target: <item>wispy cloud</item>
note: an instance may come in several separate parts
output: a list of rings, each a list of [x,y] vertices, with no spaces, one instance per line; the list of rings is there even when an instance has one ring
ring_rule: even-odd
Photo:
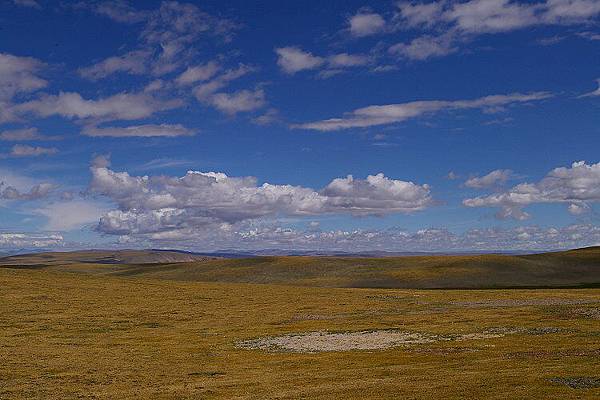
[[[369,106],[355,110],[342,117],[292,125],[292,128],[326,131],[333,131],[354,128],[363,128],[396,123],[426,115],[430,115],[444,111],[477,109],[486,110],[497,110],[515,104],[538,101],[552,97],[550,92],[534,92],[532,93],[515,93],[504,95],[491,95],[472,100],[456,100],[452,101],[442,100],[418,101],[396,104]]]

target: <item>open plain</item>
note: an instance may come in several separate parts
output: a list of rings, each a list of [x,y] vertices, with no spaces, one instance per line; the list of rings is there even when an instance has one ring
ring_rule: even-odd
[[[0,278],[0,399],[42,398],[55,399],[88,398],[92,399],[273,398],[289,399],[306,398],[486,398],[505,399],[550,398],[573,399],[600,398],[600,292],[591,281],[598,273],[597,248],[578,253],[590,272],[579,282],[565,280],[565,270],[555,283],[544,266],[543,285],[555,284],[581,288],[495,289],[423,289],[344,287],[334,266],[321,271],[318,278],[306,279],[316,259],[280,258],[279,265],[265,257],[270,271],[262,271],[279,282],[248,283],[250,275],[261,281],[256,260],[207,260],[166,264],[104,262],[63,252],[61,263],[45,255],[3,259]],[[420,273],[422,286],[434,276],[447,277],[457,272],[447,267],[453,257],[440,257],[437,262],[444,274],[435,274],[435,257],[413,259],[345,261],[346,278],[350,267],[380,283],[382,274],[411,277],[413,283]],[[222,274],[219,282],[210,263],[221,265]],[[466,277],[473,276],[469,267],[461,272]],[[323,258],[323,266],[339,261]],[[564,261],[564,252],[553,257]],[[472,267],[478,272],[486,263]],[[379,272],[374,265],[386,266]]]

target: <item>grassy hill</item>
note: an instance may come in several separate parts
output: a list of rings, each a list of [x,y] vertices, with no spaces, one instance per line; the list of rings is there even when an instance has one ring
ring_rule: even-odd
[[[0,265],[12,265],[45,267],[71,265],[76,264],[106,264],[115,265],[138,264],[175,263],[210,260],[215,257],[202,256],[191,253],[177,251],[153,250],[118,250],[114,251],[104,250],[82,250],[84,251],[60,252],[48,252],[25,254],[0,258]]]
[[[9,266],[13,268],[42,268],[58,271],[138,277],[183,281],[277,284],[284,285],[327,287],[382,288],[424,288],[428,289],[447,288],[574,287],[600,287],[600,246],[576,250],[528,255],[503,255],[415,256],[375,258],[287,256],[234,259],[218,259],[185,253],[162,251],[147,251],[46,253],[0,259],[0,266]]]

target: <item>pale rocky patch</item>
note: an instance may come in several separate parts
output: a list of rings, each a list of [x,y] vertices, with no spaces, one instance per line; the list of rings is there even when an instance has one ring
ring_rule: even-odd
[[[318,331],[261,338],[237,342],[235,346],[245,349],[254,349],[270,351],[284,351],[304,353],[349,351],[358,350],[382,350],[397,347],[447,341],[460,341],[494,339],[514,334],[547,334],[560,332],[558,328],[523,328],[503,327],[501,328],[493,328],[480,332],[452,335],[438,335],[389,329],[351,332],[338,332]]]

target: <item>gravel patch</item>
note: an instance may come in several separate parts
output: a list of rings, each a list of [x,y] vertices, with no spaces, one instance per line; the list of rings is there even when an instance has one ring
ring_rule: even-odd
[[[559,328],[522,328],[501,327],[497,328],[491,328],[481,332],[453,335],[438,335],[396,330],[379,330],[335,333],[326,331],[319,331],[260,338],[236,343],[237,347],[245,349],[257,349],[269,351],[285,351],[306,353],[363,350],[380,350],[402,346],[448,341],[461,341],[491,339],[499,338],[513,334],[546,334],[559,332]]]
[[[249,349],[257,349],[274,351],[278,350],[307,353],[358,350],[380,350],[410,344],[432,343],[438,339],[434,336],[411,332],[391,330],[380,330],[378,331],[364,331],[341,333],[332,333],[325,331],[310,332],[301,334],[293,334],[239,342],[237,347]]]

